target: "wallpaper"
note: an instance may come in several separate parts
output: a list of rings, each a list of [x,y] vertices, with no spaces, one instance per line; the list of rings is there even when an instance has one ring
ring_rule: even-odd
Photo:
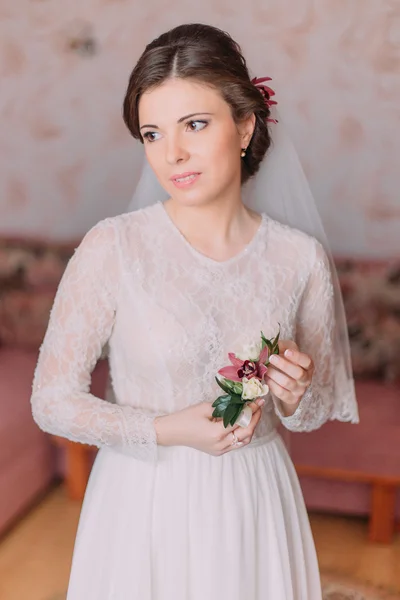
[[[0,234],[68,240],[78,238],[99,219],[126,211],[138,174],[138,144],[127,133],[121,117],[121,106],[129,74],[146,43],[160,33],[180,23],[197,21],[214,24],[230,32],[242,47],[253,76],[271,75],[282,115],[298,151],[336,254],[380,257],[399,255],[400,221],[399,175],[400,137],[400,3],[396,0],[237,0],[204,0],[200,2],[153,0],[144,3],[131,0],[21,0],[0,0]]]

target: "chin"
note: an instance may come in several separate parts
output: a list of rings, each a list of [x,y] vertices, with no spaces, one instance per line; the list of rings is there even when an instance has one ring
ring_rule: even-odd
[[[168,185],[168,192],[175,203],[184,206],[200,206],[207,203],[207,198],[204,193],[199,190],[191,189],[193,190],[180,190],[175,188],[171,189]]]
[[[189,207],[200,207],[209,205],[217,200],[217,198],[221,196],[221,191],[215,189],[208,191],[198,189],[186,190],[168,189],[169,192],[173,201],[182,206]]]

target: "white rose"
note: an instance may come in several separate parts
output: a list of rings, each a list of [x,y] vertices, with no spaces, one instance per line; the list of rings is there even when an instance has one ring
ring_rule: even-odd
[[[245,361],[245,360],[256,361],[258,360],[262,347],[262,342],[261,341],[251,344],[245,345],[240,352],[235,354],[238,359]]]
[[[242,379],[243,386],[242,399],[248,400],[252,400],[256,398],[261,397],[268,394],[269,390],[269,387],[256,378],[251,378],[249,381],[246,377]]]

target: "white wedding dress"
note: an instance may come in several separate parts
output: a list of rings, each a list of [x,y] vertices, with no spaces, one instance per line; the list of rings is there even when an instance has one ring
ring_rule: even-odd
[[[44,431],[99,447],[85,497],[73,557],[67,600],[321,600],[318,566],[308,519],[294,468],[276,428],[280,421],[292,431],[312,430],[333,417],[333,379],[340,377],[341,360],[330,351],[333,322],[332,288],[327,260],[321,245],[313,238],[262,215],[262,223],[249,245],[233,258],[220,263],[196,251],[177,229],[161,202],[138,211],[103,220],[90,230],[73,256],[60,284],[34,378],[32,404],[34,419]],[[259,339],[261,329],[268,338],[276,335],[280,323],[282,339],[296,339],[302,350],[312,355],[317,366],[313,381],[293,417],[282,417],[278,401],[269,396],[251,444],[217,458],[189,447],[163,447],[156,444],[153,416],[171,413],[193,404],[213,401],[220,393],[214,378],[219,368],[228,364],[227,354]],[[116,404],[97,398],[89,393],[91,373],[107,342]],[[344,405],[352,391],[344,381],[341,392]]]

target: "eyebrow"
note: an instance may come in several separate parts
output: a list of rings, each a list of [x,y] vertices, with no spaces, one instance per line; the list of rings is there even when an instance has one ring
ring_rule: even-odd
[[[196,116],[205,115],[211,115],[214,113],[203,112],[199,112],[197,113],[192,113],[182,117],[177,121],[178,124],[188,119]],[[152,124],[145,124],[140,127],[140,130],[144,128],[147,128],[158,129],[160,128],[156,125]]]

